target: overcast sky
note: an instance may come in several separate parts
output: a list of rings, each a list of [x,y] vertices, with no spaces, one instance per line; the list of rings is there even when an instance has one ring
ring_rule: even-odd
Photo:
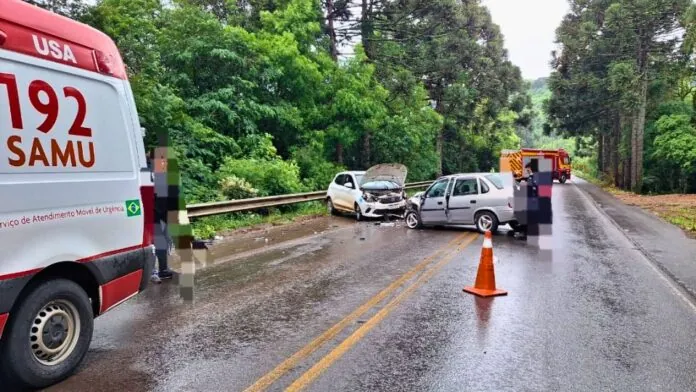
[[[505,46],[509,53],[510,60],[520,68],[525,79],[534,79],[550,75],[551,70],[549,64],[551,57],[551,52],[555,47],[555,31],[569,8],[566,0],[482,0],[482,2],[490,11],[494,22],[499,26],[504,37]]]

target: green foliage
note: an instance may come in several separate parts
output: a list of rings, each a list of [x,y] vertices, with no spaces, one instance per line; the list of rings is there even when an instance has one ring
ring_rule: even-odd
[[[673,179],[677,179],[678,185],[683,192],[687,192],[689,189],[689,181],[696,172],[696,130],[691,123],[691,117],[687,115],[666,115],[659,118],[655,124],[657,136],[655,137],[653,145],[654,149],[652,157],[663,161],[671,166],[671,170],[674,175]]]
[[[87,6],[82,0],[24,0],[27,2],[36,6],[38,6],[67,17],[78,19],[87,11]]]
[[[553,72],[549,79],[549,86],[552,94],[545,107],[548,117],[548,129],[565,136],[592,140],[595,150],[596,162],[602,175],[613,179],[616,186],[637,191],[660,192],[684,191],[684,184],[672,178],[685,173],[675,172],[675,167],[689,167],[687,153],[682,150],[683,144],[688,145],[685,126],[680,133],[673,129],[658,143],[656,138],[668,123],[666,118],[659,126],[655,123],[665,116],[681,113],[692,122],[692,108],[696,108],[696,98],[694,86],[694,46],[696,9],[690,0],[655,0],[651,1],[617,0],[588,1],[584,0],[570,0],[570,11],[556,31],[561,50],[553,53]],[[680,151],[667,155],[666,146]],[[662,151],[656,153],[659,144]]]
[[[316,191],[326,189],[337,173],[345,170],[345,167],[326,160],[326,154],[323,141],[324,136],[322,132],[317,132],[312,139],[308,139],[304,146],[294,148],[292,152],[292,158],[297,164],[300,170],[300,176],[303,180],[304,187],[310,191]]]
[[[234,177],[246,180],[253,187],[258,190],[258,196],[266,196],[296,193],[304,190],[300,177],[300,170],[296,163],[292,161],[284,161],[280,159],[269,160],[249,159],[238,159],[226,158],[219,171],[221,178]]]
[[[232,214],[231,216],[215,216],[198,219],[193,222],[194,234],[196,237],[209,239],[214,237],[218,233],[237,229],[255,225],[267,224],[276,225],[289,223],[307,216],[323,216],[327,214],[325,205],[321,202],[310,202],[292,206],[286,211],[282,211],[278,209],[272,209],[264,214],[253,212],[245,212]]]
[[[592,155],[594,156],[575,157],[572,162],[572,169],[578,176],[583,177],[590,179],[600,179],[599,173],[597,172],[596,155]]]
[[[148,151],[156,145],[156,134],[167,133],[180,161],[184,193],[188,203],[325,189],[338,170],[363,169],[378,163],[395,162],[408,165],[410,182],[431,179],[442,171],[485,170],[496,167],[499,149],[520,147],[519,129],[531,126],[535,116],[518,68],[509,62],[500,32],[486,9],[476,2],[407,0],[403,2],[373,2],[353,28],[361,29],[364,39],[355,47],[355,56],[335,62],[329,47],[332,36],[325,15],[327,3],[319,0],[249,0],[242,2],[223,0],[101,0],[94,2],[75,0],[31,1],[39,5],[84,21],[112,37],[123,55],[142,126],[146,129],[145,143]],[[348,2],[334,2],[330,18],[354,23]],[[207,233],[221,225],[210,223],[197,226]]]
[[[256,197],[258,194],[258,190],[253,188],[245,179],[239,178],[233,175],[229,175],[220,180],[220,185],[221,191],[225,198],[231,200],[250,198]]]

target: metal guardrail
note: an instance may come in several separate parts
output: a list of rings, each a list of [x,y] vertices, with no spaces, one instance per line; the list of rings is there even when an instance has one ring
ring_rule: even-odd
[[[217,215],[236,212],[249,211],[257,209],[322,200],[326,199],[327,191],[312,192],[273,196],[234,200],[187,205],[187,214],[189,218],[194,218]],[[422,182],[409,183],[405,185],[404,189],[416,189],[426,187],[434,181],[424,181]]]

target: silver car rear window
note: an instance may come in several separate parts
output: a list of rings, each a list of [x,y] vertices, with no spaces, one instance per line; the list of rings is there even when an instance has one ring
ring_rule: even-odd
[[[488,174],[484,176],[489,182],[490,182],[498,189],[502,189],[504,188],[504,184],[502,179],[501,178],[498,174]]]

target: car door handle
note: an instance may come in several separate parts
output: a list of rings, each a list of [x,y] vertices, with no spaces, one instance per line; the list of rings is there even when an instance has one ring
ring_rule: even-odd
[[[471,204],[475,204],[476,202],[476,200],[471,200],[470,202]]]
[[[436,203],[439,205],[442,205],[444,203],[441,201]]]

